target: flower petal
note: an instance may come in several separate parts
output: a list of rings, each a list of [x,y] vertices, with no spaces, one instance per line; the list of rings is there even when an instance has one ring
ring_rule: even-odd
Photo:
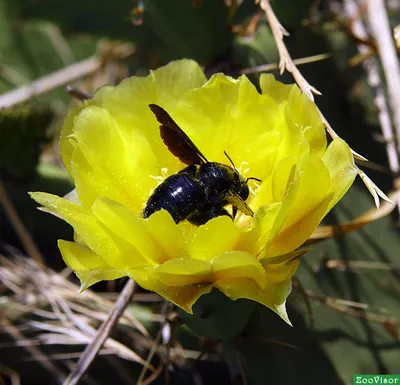
[[[92,285],[103,280],[113,280],[127,275],[127,271],[121,270],[111,269],[109,265],[89,248],[73,242],[59,240],[58,245],[65,263],[73,270],[78,277],[81,283],[81,292],[85,290]]]
[[[329,171],[332,188],[332,196],[324,214],[325,215],[343,196],[349,189],[358,173],[358,169],[354,163],[354,159],[350,149],[346,142],[339,138],[337,138],[331,142],[322,158],[322,160]]]
[[[326,148],[326,134],[320,117],[315,105],[309,99],[306,95],[302,93],[296,85],[286,85],[276,80],[274,76],[270,74],[262,74],[260,77],[260,87],[263,94],[269,95],[275,99],[277,103],[285,106],[285,115],[290,133],[289,137],[292,144],[289,148],[291,155],[301,156],[306,154],[304,144],[301,146],[298,145],[303,142],[302,138],[306,139],[308,143],[307,149],[307,153],[312,153],[318,156],[322,156]]]
[[[278,256],[268,258],[264,258],[261,263],[264,268],[266,278],[268,281],[279,282],[285,281],[291,278],[296,272],[300,262],[299,262],[298,258],[308,250],[296,250],[286,254]]]
[[[195,284],[212,283],[212,272],[211,265],[209,262],[193,259],[172,259],[157,267],[153,273],[154,277],[163,284],[175,287],[176,286],[185,286]]]
[[[164,284],[153,276],[151,272],[146,269],[144,270],[132,270],[128,275],[138,283],[143,288],[147,290],[156,292],[163,297],[181,308],[187,312],[192,314],[192,307],[201,295],[211,292],[212,288],[212,284],[208,283],[208,282],[183,286],[172,286]]]
[[[246,298],[260,303],[268,307],[279,315],[284,320],[291,325],[285,308],[286,299],[291,291],[291,279],[279,283],[273,282],[267,282],[267,286],[263,290],[252,280],[245,277],[237,278],[237,279],[218,281],[215,286],[233,300],[240,298]]]
[[[193,238],[190,248],[190,253],[194,258],[211,261],[215,256],[220,254],[225,251],[233,250],[239,239],[240,231],[231,218],[224,216],[220,216],[211,220],[198,228]]]
[[[249,252],[254,255],[258,255],[261,250],[265,245],[269,237],[270,232],[275,222],[277,216],[281,208],[281,203],[273,203],[273,204],[265,206],[260,207],[260,209],[256,211],[252,223],[252,227],[249,231],[245,231],[240,234],[240,239],[238,243],[240,246],[240,250]]]
[[[137,251],[134,247],[124,240],[111,232],[99,222],[89,209],[54,195],[45,193],[30,193],[31,197],[40,204],[55,212],[71,225],[82,241],[107,263],[112,269],[123,270],[134,267],[147,265],[148,263]]]
[[[178,102],[188,91],[201,86],[206,82],[206,78],[201,68],[195,61],[184,59],[172,62],[151,72],[148,77],[132,77],[123,81],[115,88],[105,88],[96,93],[92,103],[105,108],[119,125],[122,133],[130,143],[134,141],[137,133],[144,136],[151,144],[152,149],[159,159],[159,172],[153,175],[157,176],[161,175],[161,168],[168,169],[169,175],[178,171],[183,165],[169,151],[160,138],[159,125],[149,107],[150,102],[157,104],[172,114]],[[132,130],[135,135],[132,137]]]
[[[281,212],[278,216],[276,224],[272,230],[267,253],[270,256],[284,254],[289,252],[301,246],[323,218],[323,213],[325,212],[327,204],[324,200],[330,191],[331,185],[329,172],[323,163],[319,158],[310,155],[302,158],[296,166],[296,170],[293,182],[288,185],[288,191],[283,200]],[[280,175],[277,180],[282,181],[286,179]],[[317,186],[317,188],[310,188],[310,186]],[[278,186],[275,190],[281,190]]]
[[[273,168],[276,160],[277,153],[276,149],[282,139],[281,130],[278,129],[283,117],[278,113],[278,105],[269,95],[260,95],[254,85],[244,76],[236,80],[217,73],[202,87],[189,92],[174,109],[173,116],[188,135],[209,160],[229,164],[224,152],[226,151],[244,176],[251,176],[263,179],[266,173]]]
[[[266,73],[260,74],[259,82],[262,93],[270,96],[279,104],[287,101],[291,91],[295,86],[294,84],[288,85],[281,82],[277,81],[274,75]]]
[[[198,63],[192,60],[183,59],[174,61],[151,72],[149,77],[132,77],[124,80],[116,87],[106,87],[99,90],[94,97],[93,103],[103,107],[109,111],[114,116],[122,116],[129,117],[136,121],[144,111],[149,112],[148,104],[153,103],[159,104],[167,110],[172,106],[190,90],[203,86],[207,80],[204,73]]]
[[[293,86],[289,94],[286,110],[286,115],[292,134],[297,131],[304,135],[309,144],[309,153],[319,157],[323,155],[327,145],[325,128],[315,105],[297,86]]]
[[[223,253],[214,258],[212,262],[215,283],[216,282],[244,277],[254,281],[261,289],[265,288],[267,284],[265,277],[264,270],[262,266],[255,256],[249,253],[238,251],[232,251]]]
[[[74,127],[73,124],[75,118],[81,111],[83,109],[87,106],[88,102],[85,102],[80,105],[71,109],[68,114],[64,122],[62,130],[60,136],[59,145],[61,157],[64,164],[68,172],[72,177],[71,167],[70,162],[71,164],[71,158],[75,148],[74,144],[70,140],[70,136],[73,132]]]
[[[182,258],[187,256],[183,246],[184,239],[180,231],[180,227],[176,226],[169,213],[163,210],[154,214],[147,220],[140,217],[124,206],[111,200],[98,198],[92,207],[92,211],[97,218],[109,229],[114,233],[134,246],[148,261],[149,265],[161,264],[167,260],[173,258]]]
[[[149,176],[159,174],[158,161],[147,139],[139,132],[132,127],[128,137],[117,123],[106,109],[92,105],[82,110],[74,119],[74,131],[69,140],[74,143],[75,148],[79,149],[84,156],[93,171],[93,177],[96,181],[96,187],[103,186],[99,191],[94,191],[94,194],[114,199],[138,212],[142,209],[147,198],[150,190],[156,186],[156,181]],[[82,162],[82,154],[77,161],[75,158],[75,163],[78,170]],[[93,202],[83,200],[84,196],[79,196],[85,206],[90,206]],[[78,195],[81,190],[77,182]],[[115,197],[115,190],[119,192]]]

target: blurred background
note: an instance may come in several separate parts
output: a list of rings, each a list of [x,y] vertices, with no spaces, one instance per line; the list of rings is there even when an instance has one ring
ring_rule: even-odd
[[[400,1],[322,0],[271,0],[271,5],[278,19],[290,34],[284,41],[292,58],[307,81],[321,92],[315,101],[332,127],[356,151],[369,160],[358,164],[377,185],[395,201],[396,205],[383,204],[380,212],[375,211],[373,198],[359,178],[346,196],[325,220],[324,227],[313,235],[312,250],[303,257],[289,301],[289,314],[295,327],[291,328],[267,309],[258,308],[242,334],[234,340],[224,341],[196,336],[175,321],[175,310],[153,293],[138,292],[80,384],[277,384],[350,384],[354,373],[400,373],[399,317],[400,313],[400,251],[398,193],[398,168],[399,100],[400,84],[396,84],[400,68],[385,66],[391,48],[397,59],[400,51]],[[45,191],[63,196],[74,187],[59,159],[58,138],[63,120],[70,107],[94,93],[103,84],[116,84],[129,75],[145,76],[151,70],[178,58],[193,58],[203,66],[208,77],[219,71],[232,76],[246,74],[257,84],[259,73],[266,70],[285,83],[294,83],[290,73],[278,73],[279,53],[263,9],[251,0],[121,0],[112,2],[101,0],[0,0],[0,384],[61,384],[109,311],[125,281],[99,283],[76,299],[79,287],[74,275],[66,269],[57,248],[57,239],[72,239],[72,230],[66,223],[38,211],[26,191]],[[375,19],[380,9],[388,19],[388,27]],[[379,8],[369,12],[367,5]]]

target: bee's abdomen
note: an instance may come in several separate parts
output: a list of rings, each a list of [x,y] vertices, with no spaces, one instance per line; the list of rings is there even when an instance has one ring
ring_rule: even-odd
[[[155,212],[164,209],[170,213],[176,223],[177,223],[185,219],[203,205],[206,198],[204,190],[201,185],[188,174],[182,173],[184,174],[176,174],[169,177],[161,184],[156,189],[147,202],[146,206],[142,213],[144,218],[147,218]]]

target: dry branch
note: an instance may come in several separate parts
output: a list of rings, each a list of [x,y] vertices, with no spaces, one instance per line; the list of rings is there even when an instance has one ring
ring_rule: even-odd
[[[263,65],[255,66],[248,68],[243,69],[239,71],[242,74],[251,74],[270,71],[280,68],[278,63],[270,63],[272,64],[267,64]],[[294,59],[293,62],[295,65],[299,65],[311,63],[326,59],[332,56],[328,53],[323,53],[325,54],[320,54],[302,58]]]
[[[94,73],[106,64],[114,59],[118,60],[123,59],[135,53],[135,47],[128,43],[120,44],[110,43],[103,43],[100,49],[100,54],[70,65],[62,69],[40,78],[26,85],[6,93],[0,96],[0,109],[10,107],[20,103],[26,102],[40,95],[48,92],[56,88],[70,83]]]
[[[313,93],[320,95],[322,94],[314,87],[309,84],[298,69],[292,59],[283,40],[283,36],[289,36],[289,34],[280,23],[271,7],[269,0],[260,0],[260,6],[264,11],[274,37],[280,57],[279,69],[282,75],[285,69],[292,74],[296,82],[304,93],[313,101],[314,101]]]
[[[7,108],[30,100],[40,95],[71,82],[75,81],[88,75],[98,70],[102,66],[102,61],[98,56],[94,56],[76,63],[38,79],[25,86],[15,89],[0,96],[0,108]]]
[[[78,382],[84,375],[102,347],[114,327],[123,313],[135,291],[135,282],[130,279],[125,286],[113,308],[110,312],[105,322],[100,327],[96,336],[80,357],[75,369],[68,377],[64,383],[64,385],[76,385]]]

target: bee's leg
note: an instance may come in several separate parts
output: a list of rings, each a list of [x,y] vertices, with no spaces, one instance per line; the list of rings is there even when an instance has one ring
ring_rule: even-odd
[[[236,216],[238,209],[234,206],[232,206],[232,219],[234,220]]]
[[[189,222],[193,224],[198,226],[202,225],[206,223],[210,220],[216,217],[225,215],[228,216],[232,219],[233,219],[231,214],[225,209],[221,206],[217,206],[213,206],[203,207],[203,209],[199,211],[187,218]]]

